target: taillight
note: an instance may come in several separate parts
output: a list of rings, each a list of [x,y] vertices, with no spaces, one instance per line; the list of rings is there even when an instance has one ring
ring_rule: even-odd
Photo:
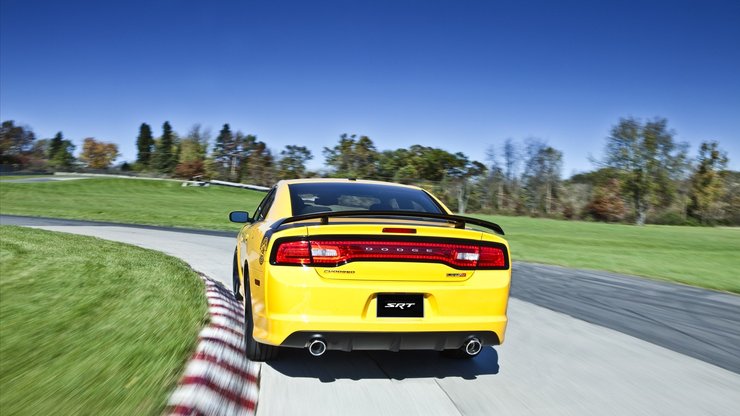
[[[275,259],[277,264],[292,264],[296,265],[311,264],[311,255],[309,242],[304,240],[300,240],[298,241],[282,242],[278,247]]]
[[[479,260],[478,267],[483,268],[501,268],[506,267],[506,257],[503,249],[496,247],[486,246],[482,246]]]
[[[348,256],[347,249],[348,248],[341,243],[337,243],[320,241],[311,241],[311,252],[314,264],[338,264],[346,262],[350,256]]]
[[[455,268],[470,269],[482,268],[493,269],[503,269],[508,267],[506,256],[503,247],[470,243],[454,243],[416,240],[412,241],[347,240],[318,240],[315,239],[279,242],[274,256],[272,260],[273,264],[336,266],[354,261],[399,261],[443,263]]]

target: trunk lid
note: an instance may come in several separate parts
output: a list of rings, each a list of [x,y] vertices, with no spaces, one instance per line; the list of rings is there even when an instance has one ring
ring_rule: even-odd
[[[330,224],[313,227],[306,227],[308,237],[320,240],[348,241],[358,241],[357,247],[370,251],[403,251],[407,253],[416,250],[423,250],[423,244],[415,245],[428,241],[442,241],[452,243],[475,243],[481,240],[483,234],[479,231],[453,228],[455,226],[442,223],[430,225],[429,221],[419,221],[384,219],[380,221],[376,219],[337,219]],[[319,265],[313,266],[317,274],[323,278],[330,279],[353,280],[452,282],[465,281],[474,275],[475,270],[455,268],[447,264],[408,260],[391,260],[357,260],[333,267],[328,267]],[[393,243],[403,241],[403,247]],[[369,242],[363,246],[362,241]]]

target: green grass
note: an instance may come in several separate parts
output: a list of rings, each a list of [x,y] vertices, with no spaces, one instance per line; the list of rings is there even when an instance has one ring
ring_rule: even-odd
[[[157,252],[88,237],[2,225],[0,233],[0,408],[3,415],[34,414],[79,414],[102,415],[162,414],[168,394],[173,388],[182,372],[184,364],[194,349],[198,332],[206,320],[207,312],[202,281],[184,262]]]
[[[19,183],[5,182],[0,184],[0,213],[7,214],[55,217],[60,218],[111,221],[116,222],[228,230],[238,230],[239,226],[228,222],[228,212],[235,210],[247,210],[252,212],[266,193],[218,186],[202,187],[182,187],[179,182],[151,180],[97,178],[80,180],[37,183]]]
[[[627,225],[498,216],[475,215],[478,217],[496,222],[504,228],[515,260],[554,264],[568,267],[603,270],[669,280],[687,284],[740,293],[740,228],[727,228],[660,226],[651,225],[640,227]]]
[[[740,293],[740,228],[722,228],[661,226],[637,226],[571,221],[562,221],[521,217],[480,216],[498,221],[504,228],[512,247],[514,259],[580,268],[604,270],[670,280],[694,285]],[[57,217],[226,230],[237,230],[238,226],[228,222],[227,215],[230,210],[246,210],[252,212],[265,193],[222,187],[181,187],[178,182],[123,179],[88,179],[75,181],[24,184],[0,183],[0,213]]]

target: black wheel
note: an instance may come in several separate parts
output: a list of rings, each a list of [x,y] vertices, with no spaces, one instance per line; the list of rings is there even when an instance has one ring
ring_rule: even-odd
[[[278,357],[279,347],[258,342],[253,337],[253,333],[254,325],[252,316],[251,297],[250,288],[247,277],[247,269],[245,264],[244,274],[245,278],[245,289],[244,287],[246,301],[244,301],[245,311],[244,329],[246,349],[246,356],[252,361],[260,361],[258,362],[272,360]]]
[[[232,274],[233,290],[234,298],[238,301],[242,301],[243,298],[240,292],[240,282],[239,278],[238,265],[237,260],[238,262],[237,250],[239,249],[235,249],[233,260]]]

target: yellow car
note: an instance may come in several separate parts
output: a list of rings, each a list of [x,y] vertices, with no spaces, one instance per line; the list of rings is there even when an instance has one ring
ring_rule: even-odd
[[[274,359],[280,347],[307,348],[312,355],[320,357],[327,349],[348,351],[367,349],[385,350],[424,349],[443,351],[462,357],[475,357],[484,345],[499,345],[504,338],[511,275],[509,247],[498,225],[478,219],[454,215],[436,198],[421,188],[383,182],[348,179],[304,179],[278,182],[267,194],[251,218],[245,211],[230,212],[230,221],[245,223],[238,235],[233,267],[234,294],[239,299],[245,299],[246,356],[255,361]]]

